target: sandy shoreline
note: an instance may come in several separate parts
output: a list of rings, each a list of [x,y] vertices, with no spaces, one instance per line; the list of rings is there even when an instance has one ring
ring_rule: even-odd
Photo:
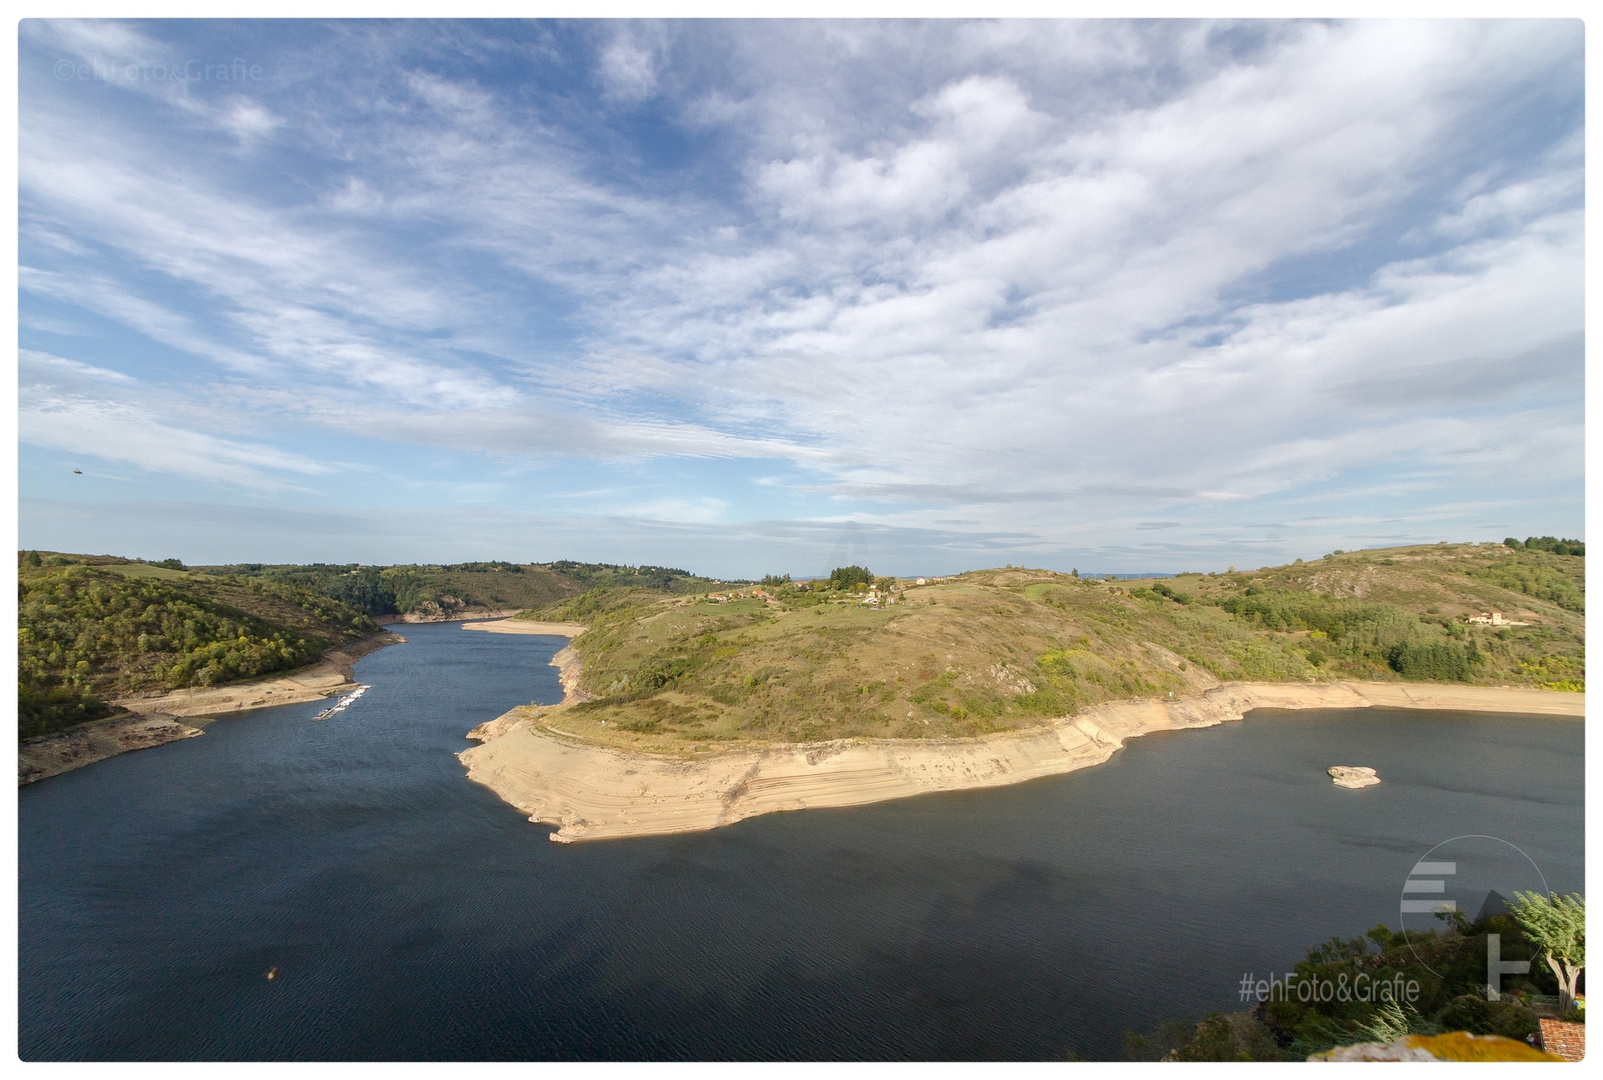
[[[817,807],[853,806],[938,791],[1002,786],[1103,763],[1128,740],[1150,732],[1212,726],[1239,718],[1252,709],[1360,708],[1370,706],[1584,716],[1585,695],[1532,689],[1384,683],[1281,684],[1232,682],[1180,700],[1108,702],[1035,730],[979,739],[847,741],[784,746],[687,759],[624,751],[585,743],[560,731],[561,707],[520,707],[468,733],[482,743],[458,754],[472,781],[485,785],[536,823],[558,826],[550,838],[557,842],[666,834],[711,829],[765,813]]]
[[[325,652],[317,663],[287,674],[221,687],[185,689],[163,694],[117,699],[112,703],[128,713],[26,740],[19,744],[18,772],[19,784],[26,784],[132,750],[143,749],[201,735],[205,726],[217,717],[264,708],[318,700],[343,693],[355,686],[352,665],[360,658],[386,646],[405,642],[405,638],[385,630]]]
[[[504,618],[495,621],[463,622],[462,629],[497,633],[575,637],[586,630],[585,624],[568,622],[547,622],[524,620],[513,618]]]
[[[405,638],[386,630],[365,637],[328,651],[313,665],[282,675],[220,687],[183,689],[164,694],[117,699],[112,703],[137,714],[161,714],[180,717],[215,717],[256,709],[316,700],[338,694],[355,686],[352,666],[356,660],[388,645],[405,642]]]

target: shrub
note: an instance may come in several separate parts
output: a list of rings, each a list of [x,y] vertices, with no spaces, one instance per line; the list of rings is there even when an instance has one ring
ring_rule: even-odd
[[[1471,673],[1469,655],[1464,647],[1448,642],[1433,642],[1429,643],[1403,642],[1393,647],[1388,660],[1391,667],[1405,678],[1415,680],[1450,681],[1468,681]]]

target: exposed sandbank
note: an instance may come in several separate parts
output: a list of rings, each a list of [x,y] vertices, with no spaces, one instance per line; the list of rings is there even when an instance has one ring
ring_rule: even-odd
[[[694,758],[673,758],[587,744],[561,730],[561,707],[520,707],[474,729],[468,736],[483,742],[459,754],[471,780],[483,784],[538,823],[558,826],[551,839],[559,842],[707,830],[765,813],[806,808],[853,806],[938,791],[1001,786],[1103,763],[1130,738],[1156,731],[1213,726],[1259,708],[1349,708],[1374,706],[1584,716],[1585,695],[1528,689],[1370,683],[1294,684],[1228,683],[1180,700],[1108,702],[1035,730],[976,739],[843,741],[728,752]]]
[[[126,713],[100,721],[83,724],[58,732],[25,740],[18,747],[18,774],[19,786],[70,771],[76,768],[126,752],[203,735],[201,726],[186,724],[171,716],[130,714]]]
[[[513,618],[505,618],[494,621],[476,622],[464,622],[461,629],[484,631],[496,633],[575,637],[586,629],[582,623],[530,621]]]
[[[220,687],[183,689],[163,694],[117,699],[112,703],[128,712],[21,742],[18,751],[19,784],[29,783],[123,753],[202,735],[204,727],[217,717],[269,707],[318,700],[346,692],[355,686],[352,666],[356,660],[387,645],[405,642],[405,638],[385,630],[325,652],[317,663],[286,674]]]

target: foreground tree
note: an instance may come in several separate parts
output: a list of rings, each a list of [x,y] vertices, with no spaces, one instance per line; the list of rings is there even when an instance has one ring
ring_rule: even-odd
[[[1578,980],[1585,965],[1585,918],[1584,897],[1579,894],[1550,898],[1534,892],[1524,893],[1515,892],[1516,903],[1511,913],[1529,941],[1539,948],[1559,983],[1561,1013],[1567,1013],[1573,1008]]]
[[[829,580],[831,589],[850,591],[856,585],[861,584],[866,586],[874,582],[874,575],[867,567],[856,565],[838,567],[831,572]]]

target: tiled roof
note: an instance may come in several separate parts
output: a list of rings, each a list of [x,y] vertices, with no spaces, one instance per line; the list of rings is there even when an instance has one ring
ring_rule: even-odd
[[[1539,1018],[1540,1032],[1538,1045],[1543,1049],[1567,1061],[1581,1061],[1585,1055],[1585,1025],[1546,1018]]]

